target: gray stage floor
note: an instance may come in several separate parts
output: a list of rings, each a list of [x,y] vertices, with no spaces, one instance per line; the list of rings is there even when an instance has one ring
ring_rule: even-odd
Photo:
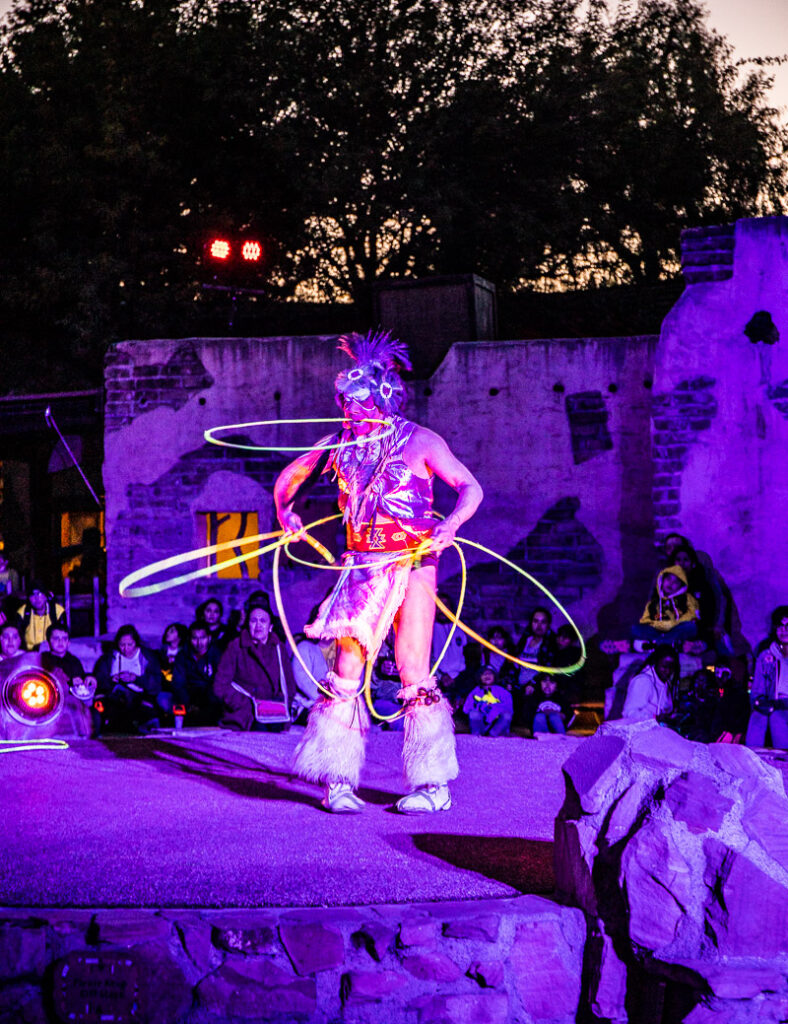
[[[565,736],[536,741],[517,738],[492,739],[458,736],[461,776],[453,785],[454,809],[426,817],[404,817],[387,810],[400,791],[400,734],[373,732],[360,791],[370,806],[359,816],[332,816],[319,809],[319,790],[292,777],[287,769],[301,729],[284,734],[238,734],[208,731],[189,735],[73,742],[67,751],[13,752],[0,757],[3,825],[0,840],[0,906],[196,906],[201,907],[322,906],[493,898],[551,889],[553,820],[563,800],[562,763],[584,740]]]

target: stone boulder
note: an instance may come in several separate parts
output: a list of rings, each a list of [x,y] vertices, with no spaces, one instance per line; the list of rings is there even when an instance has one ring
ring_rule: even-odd
[[[590,934],[601,937],[588,946],[589,1004],[600,1019],[631,1020],[636,988],[649,989],[649,978],[674,991],[676,1005],[689,1006],[697,1019],[733,1022],[766,1019],[788,1000],[788,806],[782,773],[743,746],[693,743],[654,722],[618,722],[606,723],[565,762],[566,799],[554,826],[558,897],[585,910]]]

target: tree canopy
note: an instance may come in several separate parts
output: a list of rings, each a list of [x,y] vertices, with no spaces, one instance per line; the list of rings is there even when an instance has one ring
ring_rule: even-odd
[[[93,361],[114,338],[184,333],[199,328],[202,241],[211,230],[254,230],[266,239],[266,290],[278,298],[351,299],[365,309],[373,282],[382,277],[475,271],[510,289],[655,282],[676,273],[679,232],[688,225],[785,210],[785,129],[768,101],[768,71],[756,65],[742,75],[725,40],[709,29],[697,0],[593,0],[524,0],[187,0],[17,0],[0,39],[0,166],[6,186],[0,202],[4,284],[0,306],[4,337],[54,358],[62,350]]]

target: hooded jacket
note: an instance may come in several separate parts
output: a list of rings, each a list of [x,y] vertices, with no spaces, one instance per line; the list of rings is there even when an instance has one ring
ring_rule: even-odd
[[[649,625],[658,630],[667,632],[680,623],[693,621],[698,618],[698,604],[696,598],[689,592],[686,574],[680,566],[672,565],[660,571],[653,594],[640,619],[640,623]],[[682,585],[680,590],[668,597],[665,593],[664,582],[667,575],[672,575],[678,578]]]

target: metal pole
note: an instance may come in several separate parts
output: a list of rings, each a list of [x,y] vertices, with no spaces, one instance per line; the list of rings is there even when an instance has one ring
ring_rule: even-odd
[[[69,632],[71,632],[71,581],[68,575],[64,580],[64,598],[66,622]]]
[[[94,638],[100,637],[100,598],[99,577],[94,575],[93,580],[93,632]]]
[[[85,484],[99,507],[101,503],[99,499],[67,442],[55,421],[51,411],[51,407],[47,406],[45,413],[45,419],[48,425],[54,429],[72,461],[80,474]]]

